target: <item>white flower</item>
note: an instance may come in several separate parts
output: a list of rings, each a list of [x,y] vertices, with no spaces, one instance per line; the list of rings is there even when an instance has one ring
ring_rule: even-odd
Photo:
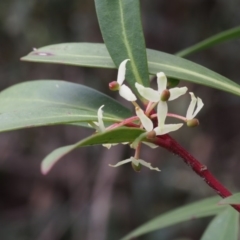
[[[154,130],[157,136],[158,135],[163,135],[173,131],[179,130],[178,129],[183,126],[183,124],[182,123],[178,124],[165,124],[165,122],[167,115],[167,105],[163,102],[160,101],[158,104],[157,109],[157,113],[158,125]]]
[[[148,132],[152,131],[153,129],[157,136],[158,135],[163,135],[168,133],[174,131],[178,130],[183,124],[165,124],[165,120],[167,116],[167,110],[166,105],[162,102],[161,101],[158,105],[157,110],[158,126],[155,128],[153,128],[153,124],[151,120],[145,115],[142,109],[138,108],[136,108],[136,113],[140,120],[143,126],[146,130]]]
[[[103,104],[98,110],[98,114],[97,112],[98,118],[98,122],[95,122],[96,126],[97,124],[98,130],[97,128],[98,132],[102,132],[101,133],[105,131],[106,129],[103,122],[102,117],[103,119],[103,112],[102,108],[105,106]]]
[[[153,130],[153,125],[152,120],[147,117],[142,109],[138,107],[135,108],[136,114],[139,118],[141,122],[141,123],[148,133],[149,132]]]
[[[197,99],[194,94],[195,93],[190,92],[189,94],[191,95],[191,101],[187,111],[186,118],[188,120],[192,120],[202,108],[204,105],[202,101],[199,97]],[[194,110],[196,106],[197,103],[197,107],[195,111]]]
[[[122,62],[121,63],[118,69],[117,83],[119,84],[119,92],[120,96],[124,98],[128,101],[130,101],[132,102],[137,100],[136,96],[134,94],[130,88],[124,84],[123,84],[125,77],[126,70],[126,66],[127,62],[131,59],[127,59]]]
[[[140,95],[151,102],[158,102],[161,100],[161,96],[163,92],[163,91],[167,89],[167,79],[164,73],[163,72],[159,72],[158,74],[157,72],[157,80],[158,90],[153,90],[155,89],[145,87],[138,83],[135,83],[135,85]],[[171,101],[177,98],[186,93],[187,89],[187,87],[183,87],[179,88],[180,87],[177,87],[169,89],[170,95],[168,101]]]
[[[105,106],[103,104],[98,110],[98,114],[97,112],[98,118],[98,122],[93,122],[93,124],[90,123],[90,125],[94,127],[97,131],[97,132],[102,133],[106,131],[106,128],[105,127],[102,118],[103,120],[103,112],[102,108]],[[115,145],[113,144],[103,144],[103,146],[109,149],[110,149],[112,145]]]
[[[117,167],[127,163],[132,162],[132,164],[134,164],[137,168],[140,165],[144,166],[150,169],[151,170],[161,171],[160,170],[159,168],[153,168],[150,163],[146,162],[145,161],[141,159],[137,159],[133,157],[130,157],[130,158],[119,162],[115,165],[110,165],[109,163],[109,166],[113,167]]]
[[[183,126],[183,124],[165,124],[165,120],[167,116],[167,105],[163,102],[159,102],[157,109],[158,126],[154,128],[152,121],[146,116],[142,109],[136,107],[136,114],[139,118],[144,128],[146,129],[147,133],[144,133],[140,134],[134,141],[132,144],[132,148],[136,148],[139,143],[142,139],[146,137],[148,132],[154,131],[156,135],[157,136],[166,134],[170,132],[178,130],[179,128]],[[155,145],[150,144],[150,147],[154,148],[157,146]]]

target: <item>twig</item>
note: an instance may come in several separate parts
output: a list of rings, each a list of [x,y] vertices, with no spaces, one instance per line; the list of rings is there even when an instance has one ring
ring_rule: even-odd
[[[191,167],[193,171],[199,175],[209,186],[217,192],[217,194],[223,198],[225,198],[232,195],[232,193],[221,184],[212,174],[207,168],[208,167],[202,164],[189,153],[172,138],[168,135],[164,135],[156,138],[153,142],[155,144],[160,146],[181,157],[186,164]],[[234,208],[239,212],[240,212],[240,205],[230,205]]]

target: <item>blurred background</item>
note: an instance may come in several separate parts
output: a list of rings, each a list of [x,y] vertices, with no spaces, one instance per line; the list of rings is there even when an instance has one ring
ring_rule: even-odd
[[[47,176],[40,175],[40,161],[55,148],[73,143],[91,134],[92,130],[69,126],[51,126],[0,133],[0,240],[7,240],[113,240],[118,239],[146,221],[167,211],[197,200],[215,195],[212,190],[177,157],[160,148],[150,151],[147,147],[142,150],[141,157],[162,169],[161,173],[142,169],[141,173],[134,172],[129,164],[115,169],[108,167],[109,163],[114,163],[128,157],[132,153],[128,146],[115,146],[110,151],[100,146],[78,149],[60,161]],[[108,82],[116,78],[117,70],[95,69],[60,65],[20,62],[19,58],[30,52],[33,47],[37,48],[47,45],[65,42],[102,42],[93,1],[81,0],[9,0],[0,2],[0,89],[2,90],[19,82],[42,79],[59,79],[84,84],[117,98],[117,94],[108,90]],[[240,191],[239,173],[240,161],[240,131],[239,127],[240,117],[240,98],[214,89],[183,82],[180,85],[187,85],[190,90],[203,99],[205,106],[198,116],[201,124],[198,128],[192,129],[185,127],[172,135],[192,154],[209,168],[232,192]],[[212,35],[239,25],[240,19],[239,11],[240,1],[228,0],[152,0],[150,1],[141,1],[143,25],[147,47],[173,54]],[[229,78],[240,84],[239,64],[240,60],[240,40],[234,40],[193,55],[188,58]],[[198,240],[211,218],[191,221],[145,235],[136,239],[145,240],[154,240],[158,239],[169,240]],[[191,98],[187,95],[171,107],[172,110],[184,115]]]

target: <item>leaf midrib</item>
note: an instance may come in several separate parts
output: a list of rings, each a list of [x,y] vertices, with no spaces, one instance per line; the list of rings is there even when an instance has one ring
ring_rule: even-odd
[[[41,102],[49,104],[49,105],[54,104],[57,106],[59,106],[70,107],[71,109],[84,110],[92,112],[95,112],[97,117],[97,109],[88,107],[90,108],[82,107],[80,108],[77,106],[64,103],[56,102],[52,101],[48,101],[41,99],[34,99],[18,98],[17,99],[13,98],[4,98],[4,100],[9,100],[14,102],[15,101],[30,102],[32,103]],[[107,114],[109,118],[110,117],[118,117],[118,119],[122,119],[117,116],[113,114],[107,113],[109,112],[104,112],[106,116]],[[9,113],[7,112],[2,112],[5,113]],[[48,107],[50,106],[46,106],[44,107]],[[50,107],[52,107],[51,105]]]
[[[215,79],[202,74],[197,73],[194,71],[190,71],[183,68],[177,67],[176,65],[174,66],[166,64],[157,63],[157,62],[148,61],[148,64],[154,66],[165,66],[166,68],[173,69],[178,69],[179,72],[191,73],[191,75],[195,75],[195,76],[203,78],[214,84],[217,84],[232,90],[234,91],[238,90],[236,88],[224,82],[215,80]],[[89,56],[83,55],[63,54],[59,54],[55,56],[69,56],[77,58],[86,58],[84,57],[91,58],[107,59],[111,60],[111,58],[109,57],[103,56],[99,57],[98,55],[93,55]],[[136,66],[134,63],[134,61],[132,61],[133,65],[135,66],[135,70],[136,70]],[[47,62],[49,61],[45,59],[41,60]],[[60,62],[63,60],[55,60]],[[150,71],[151,74],[156,74],[154,73]],[[50,63],[51,61],[51,59],[49,59]],[[140,77],[139,75],[139,78],[141,81]],[[31,56],[33,55],[28,55]],[[239,92],[240,94],[240,91]]]
[[[165,64],[155,63],[157,62],[150,62],[149,60],[149,64],[160,66],[165,66],[166,68],[173,69],[179,69],[179,72],[192,73],[190,74],[194,75],[198,77],[201,77],[205,79],[207,79],[212,83],[214,83],[222,86],[223,87],[227,87],[227,88],[232,90],[234,91],[238,90],[234,87],[233,87],[230,85],[224,82],[215,80],[215,79],[205,75],[201,74],[198,73],[193,71],[189,71],[183,68],[178,67]],[[240,94],[240,91],[239,92]]]
[[[31,120],[31,121],[35,119],[37,120],[48,119],[53,119],[57,117],[58,118],[65,118],[67,115],[69,118],[74,117],[82,117],[80,116],[92,118],[98,119],[96,115],[89,115],[73,114],[69,115],[69,114],[66,115],[49,116],[45,117],[34,117],[23,119],[21,119],[21,123],[22,122],[26,121]],[[105,121],[113,122],[114,121],[120,121],[123,119],[118,119],[104,116],[103,119]],[[15,112],[5,112],[0,114],[0,118],[1,120],[1,115],[14,113],[15,114],[17,113]],[[84,122],[93,121],[95,120],[79,120],[79,122]],[[70,123],[73,121],[68,121],[70,122],[63,122],[66,123]],[[76,121],[77,120],[73,120],[74,124]],[[16,121],[19,121],[19,119],[16,119]],[[21,112],[20,110],[19,112]]]
[[[125,24],[124,21],[124,17],[123,8],[121,0],[119,0],[118,3],[119,3],[120,13],[120,19],[124,41],[123,42],[126,48],[128,55],[131,60],[131,64],[133,72],[134,75],[138,83],[139,83],[143,84],[142,80],[137,69],[134,57],[133,56],[129,42],[127,37]]]

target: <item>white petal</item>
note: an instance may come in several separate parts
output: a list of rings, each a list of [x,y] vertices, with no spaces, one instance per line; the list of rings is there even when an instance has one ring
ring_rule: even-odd
[[[113,165],[109,164],[109,166],[113,167],[117,167],[127,163],[132,162],[132,157],[130,158],[119,162],[115,165]]]
[[[157,106],[157,110],[158,126],[160,127],[164,125],[167,114],[168,108],[167,103],[165,102],[160,101]]]
[[[196,104],[197,100],[195,96],[192,92],[188,93],[191,95],[191,101],[187,111],[186,117],[189,121],[190,120],[193,118],[193,114]]]
[[[120,143],[105,143],[107,144],[102,144],[103,146],[109,149],[113,146],[115,146],[119,144]]]
[[[110,149],[113,144],[102,144],[102,146],[107,147],[105,148]]]
[[[200,110],[201,110],[204,105],[201,98],[198,97],[197,100],[197,107],[192,117],[193,119],[197,114]]]
[[[98,124],[98,122],[92,121],[90,122],[88,122],[88,126],[95,129],[99,132],[100,130]]]
[[[157,77],[158,91],[160,95],[167,87],[167,80],[166,76],[163,72],[159,72],[158,74],[157,72]]]
[[[139,118],[143,126],[146,130],[147,132],[151,132],[149,131],[153,130],[153,124],[151,120],[144,114],[143,110],[137,107],[136,110],[136,114]]]
[[[103,104],[98,110],[98,125],[100,132],[104,132],[105,131],[105,127],[102,119],[103,117],[103,113],[102,109],[104,106]]]
[[[188,89],[186,88],[188,87],[180,87],[182,88],[177,87],[175,88],[173,88],[169,90],[170,92],[170,96],[169,101],[175,100],[177,98],[186,93]]]
[[[158,135],[163,135],[173,131],[175,131],[182,127],[183,126],[182,122],[181,124],[167,124],[162,127],[156,127],[154,130],[157,136]]]
[[[151,148],[155,149],[155,148],[159,147],[159,146],[149,142],[144,142],[142,143],[150,147]]]
[[[135,96],[130,88],[124,84],[120,86],[119,92],[120,96],[124,98],[128,101],[135,101],[137,100],[136,96]]]
[[[125,78],[126,68],[126,66],[127,62],[131,59],[127,59],[123,61],[122,61],[120,65],[119,64],[118,72],[117,81],[119,85],[123,85],[122,84]]]
[[[150,169],[151,170],[161,171],[160,170],[160,169],[156,167],[157,168],[153,168],[150,163],[147,162],[141,159],[136,160],[141,163],[140,164]]]
[[[136,82],[135,85],[135,86],[137,89],[140,95],[146,99],[152,102],[158,102],[160,100],[160,96],[158,92],[159,91],[154,90],[150,88],[147,88]]]

